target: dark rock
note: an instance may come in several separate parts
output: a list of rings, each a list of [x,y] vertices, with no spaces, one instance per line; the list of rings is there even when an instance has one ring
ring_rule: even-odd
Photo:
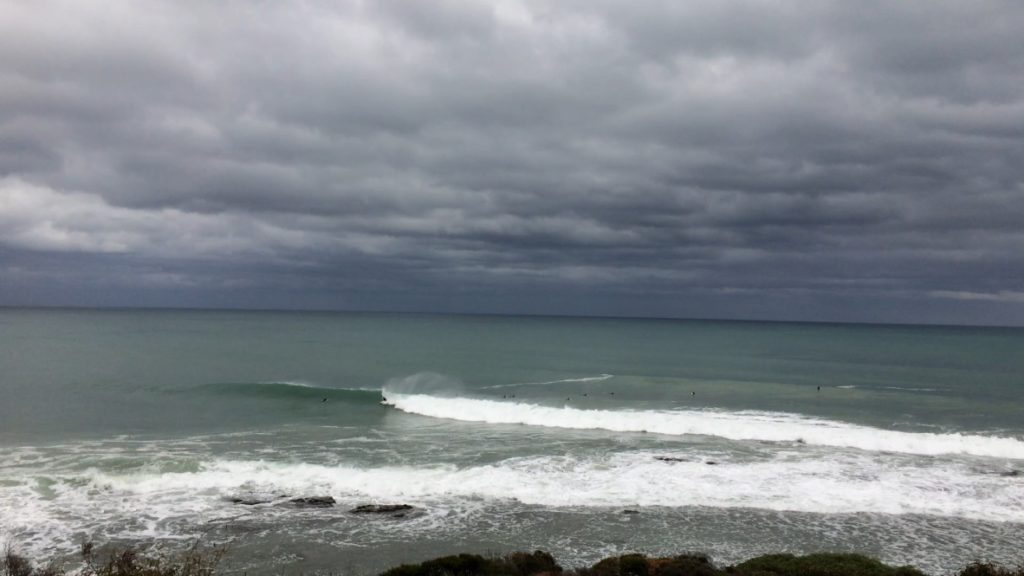
[[[288,494],[278,494],[278,495],[245,492],[224,498],[229,502],[240,505],[251,506],[262,504],[269,504],[281,499],[288,498]]]
[[[305,507],[332,507],[336,502],[334,498],[330,496],[319,496],[315,497],[305,497],[295,498],[289,501],[295,505]]]
[[[232,497],[227,500],[232,503],[241,505],[250,506],[261,504],[265,504],[271,501],[267,499],[252,498]]]
[[[415,507],[405,504],[369,504],[358,506],[348,511],[354,514],[389,514],[398,517],[404,517],[406,512],[412,511]],[[395,513],[400,513],[400,515]]]
[[[689,461],[685,458],[666,456],[655,456],[653,459],[665,462],[684,462]]]

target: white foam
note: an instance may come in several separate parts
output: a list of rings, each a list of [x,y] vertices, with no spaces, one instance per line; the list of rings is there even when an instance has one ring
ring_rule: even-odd
[[[385,391],[389,404],[405,412],[438,418],[495,424],[523,424],[558,428],[607,430],[618,432],[646,432],[670,435],[697,435],[721,437],[726,439],[785,442],[801,441],[806,444],[925,455],[962,454],[1024,460],[1024,440],[1016,438],[953,433],[915,433],[882,429],[786,413],[754,411],[683,410],[670,411],[606,410],[543,406],[534,404],[458,397],[440,397],[418,394],[398,394]]]
[[[484,466],[391,466],[364,468],[354,466],[233,460],[209,460],[194,471],[160,473],[155,466],[125,474],[92,470],[53,477],[52,497],[32,489],[32,482],[0,490],[0,511],[13,532],[50,526],[55,530],[74,530],[99,520],[111,524],[148,520],[146,527],[130,527],[132,531],[159,529],[159,521],[170,518],[222,518],[257,509],[230,504],[228,498],[258,495],[280,500],[289,496],[332,495],[344,506],[370,501],[407,503],[432,508],[441,506],[459,508],[460,502],[501,501],[555,507],[681,506],[736,507],[823,513],[910,513],[994,521],[1024,522],[1024,484],[995,474],[982,474],[963,463],[926,461],[855,452],[820,454],[781,453],[770,459],[753,461],[717,460],[715,467],[706,464],[707,455],[687,454],[688,461],[670,462],[658,461],[652,451],[579,456],[539,456],[508,459]]]

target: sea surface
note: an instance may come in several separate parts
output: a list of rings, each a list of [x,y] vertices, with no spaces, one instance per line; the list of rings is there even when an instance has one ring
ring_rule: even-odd
[[[103,545],[155,542],[170,550],[201,542],[227,545],[226,572],[254,574],[372,574],[398,563],[466,551],[493,554],[516,550],[548,549],[565,565],[579,566],[612,554],[706,552],[722,564],[769,552],[854,551],[944,574],[976,559],[1024,563],[1024,329],[998,328],[348,313],[0,309],[0,541],[36,558],[72,558],[84,539]],[[363,504],[408,504],[415,508],[401,516],[350,513]],[[321,508],[294,504],[293,498],[330,496],[337,504]]]

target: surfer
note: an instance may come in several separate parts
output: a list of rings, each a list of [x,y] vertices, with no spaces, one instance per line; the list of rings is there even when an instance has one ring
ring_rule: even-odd
[[[325,396],[322,400],[322,403],[326,403],[327,402],[327,398]]]

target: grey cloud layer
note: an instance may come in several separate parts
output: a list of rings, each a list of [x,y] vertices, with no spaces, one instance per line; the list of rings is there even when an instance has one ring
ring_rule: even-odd
[[[990,316],[1024,322],[1018,295],[1024,285],[1024,47],[1024,7],[1014,2],[492,2],[388,0],[368,3],[10,2],[0,7],[0,274],[0,300],[36,302],[74,300],[75,286],[104,286],[128,302],[160,303],[167,289],[192,290],[192,305],[239,287],[261,294],[254,305],[287,305],[306,294],[314,305],[459,309],[453,294],[476,309],[556,311],[530,302],[567,298],[583,304],[569,312],[728,315],[733,308],[759,315],[750,299],[764,302],[763,316],[859,318],[849,306],[876,306],[883,311],[912,309],[893,319],[971,320],[969,310],[943,315],[943,306],[973,306]]]

